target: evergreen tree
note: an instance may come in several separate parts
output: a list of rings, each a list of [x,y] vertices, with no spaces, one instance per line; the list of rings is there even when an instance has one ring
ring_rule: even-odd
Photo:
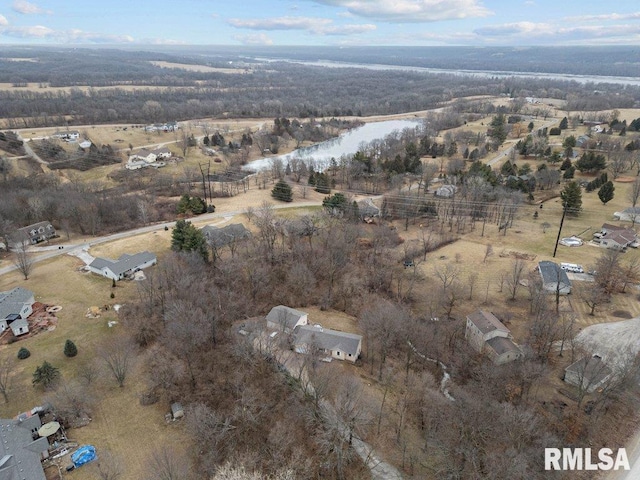
[[[172,233],[171,249],[175,251],[191,251],[200,254],[205,260],[208,260],[207,242],[201,230],[197,229],[194,225],[187,221],[182,219],[177,221]]]
[[[329,194],[331,190],[330,181],[329,177],[323,173],[317,173],[315,177],[315,189],[318,193]]]
[[[72,340],[68,339],[67,339],[65,343],[63,352],[65,356],[69,358],[74,357],[76,356],[78,352],[77,348],[75,344]]]
[[[23,347],[21,347],[18,352],[17,354],[17,358],[22,360],[27,358],[30,357],[30,352],[27,348]]]
[[[563,130],[568,128],[568,121],[567,117],[564,117],[561,121],[559,127],[562,131]]]
[[[277,200],[287,202],[291,202],[293,198],[292,197],[292,189],[285,180],[279,180],[274,187],[271,193],[272,197]]]
[[[613,199],[615,187],[611,181],[608,181],[602,185],[598,191],[598,196],[602,202],[604,204]]]
[[[41,385],[45,388],[48,388],[52,386],[56,383],[60,376],[59,369],[55,367],[45,360],[42,365],[37,367],[33,374],[32,385]]]
[[[497,149],[503,144],[507,137],[506,122],[504,114],[500,113],[493,118],[490,124],[490,127],[487,134],[493,141],[494,147]]]
[[[561,193],[562,205],[566,210],[568,215],[576,216],[580,213],[582,204],[582,200],[581,189],[579,185],[576,181],[572,181],[567,183],[565,187]]]
[[[348,202],[344,194],[340,193],[335,193],[334,195],[325,197],[322,203],[323,207],[328,211],[328,213],[333,215],[338,214],[344,214],[348,206]]]

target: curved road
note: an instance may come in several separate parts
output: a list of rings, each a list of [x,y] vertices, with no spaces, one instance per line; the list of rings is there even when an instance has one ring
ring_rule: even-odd
[[[64,245],[64,249],[59,249],[53,250],[33,258],[33,263],[41,262],[55,257],[84,249],[96,245],[135,236],[141,234],[164,230],[165,226],[171,228],[175,225],[175,221],[164,222],[134,229],[109,235],[94,238],[89,241],[78,244]],[[224,212],[203,214],[189,219],[198,222],[244,214],[247,209],[237,210]],[[303,202],[284,205],[275,205],[273,209],[302,208],[322,205],[319,200],[314,202]],[[0,269],[0,276],[18,269],[13,264]]]

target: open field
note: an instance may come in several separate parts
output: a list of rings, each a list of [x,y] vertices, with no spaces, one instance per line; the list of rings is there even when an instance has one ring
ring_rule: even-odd
[[[177,63],[162,61],[150,61],[151,64],[162,68],[179,69],[196,72],[224,73],[225,74],[240,74],[249,73],[251,70],[244,68],[227,68],[204,66],[206,65],[188,64]]]

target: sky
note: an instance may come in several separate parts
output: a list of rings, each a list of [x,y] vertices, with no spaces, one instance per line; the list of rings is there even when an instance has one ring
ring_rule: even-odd
[[[429,46],[640,45],[640,2],[636,0],[403,0],[244,0],[238,1],[198,0],[102,0],[0,0],[0,45],[75,45],[110,44],[149,45],[305,45],[364,46],[368,45]]]

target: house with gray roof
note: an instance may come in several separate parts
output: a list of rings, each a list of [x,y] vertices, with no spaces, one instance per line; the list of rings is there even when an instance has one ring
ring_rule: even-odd
[[[17,287],[9,291],[0,292],[0,332],[4,332],[7,328],[11,328],[16,337],[29,332],[27,319],[32,312],[32,307],[35,302],[34,293],[21,287]]]
[[[514,342],[510,331],[493,313],[482,310],[479,310],[466,316],[466,322],[465,337],[471,346],[476,352],[486,354],[495,364],[500,365],[518,359],[523,355],[518,345]]]
[[[216,248],[220,248],[244,239],[251,237],[251,233],[243,224],[237,223],[235,224],[231,224],[221,228],[212,225],[208,225],[202,228],[201,230],[206,239],[208,244]]]
[[[118,260],[114,260],[97,257],[87,266],[88,270],[92,272],[117,281],[121,280],[132,275],[136,272],[153,265],[157,265],[157,258],[155,254],[146,251],[131,255],[127,254],[121,255]]]
[[[13,248],[17,248],[23,245],[34,245],[48,240],[57,236],[56,231],[51,222],[43,221],[17,229],[14,233],[9,236],[9,247]]]
[[[282,305],[277,306],[273,307],[266,317],[267,325],[268,328],[280,331],[287,333],[291,333],[297,326],[306,325],[308,324],[308,313],[301,311]]]
[[[361,353],[362,341],[362,335],[343,332],[324,328],[319,325],[302,325],[295,328],[293,343],[294,350],[298,353],[310,354],[315,352],[329,356],[325,358],[331,358],[355,363]]]
[[[560,265],[550,261],[540,261],[538,265],[538,269],[541,276],[543,288],[546,291],[550,293],[558,293],[561,295],[567,295],[571,293],[572,285],[565,270],[562,269]]]
[[[613,216],[617,220],[622,221],[626,221],[635,223],[639,223],[640,217],[640,207],[629,207],[621,211],[614,212]]]
[[[587,393],[591,393],[600,387],[611,378],[612,372],[610,368],[606,366],[602,359],[599,355],[587,355],[565,368],[564,381],[579,388],[583,391],[587,391]]]
[[[0,419],[0,480],[45,480],[45,476],[41,461],[48,456],[49,444],[46,437],[40,437],[38,433],[41,423],[38,415],[33,415],[23,420],[7,419]]]

